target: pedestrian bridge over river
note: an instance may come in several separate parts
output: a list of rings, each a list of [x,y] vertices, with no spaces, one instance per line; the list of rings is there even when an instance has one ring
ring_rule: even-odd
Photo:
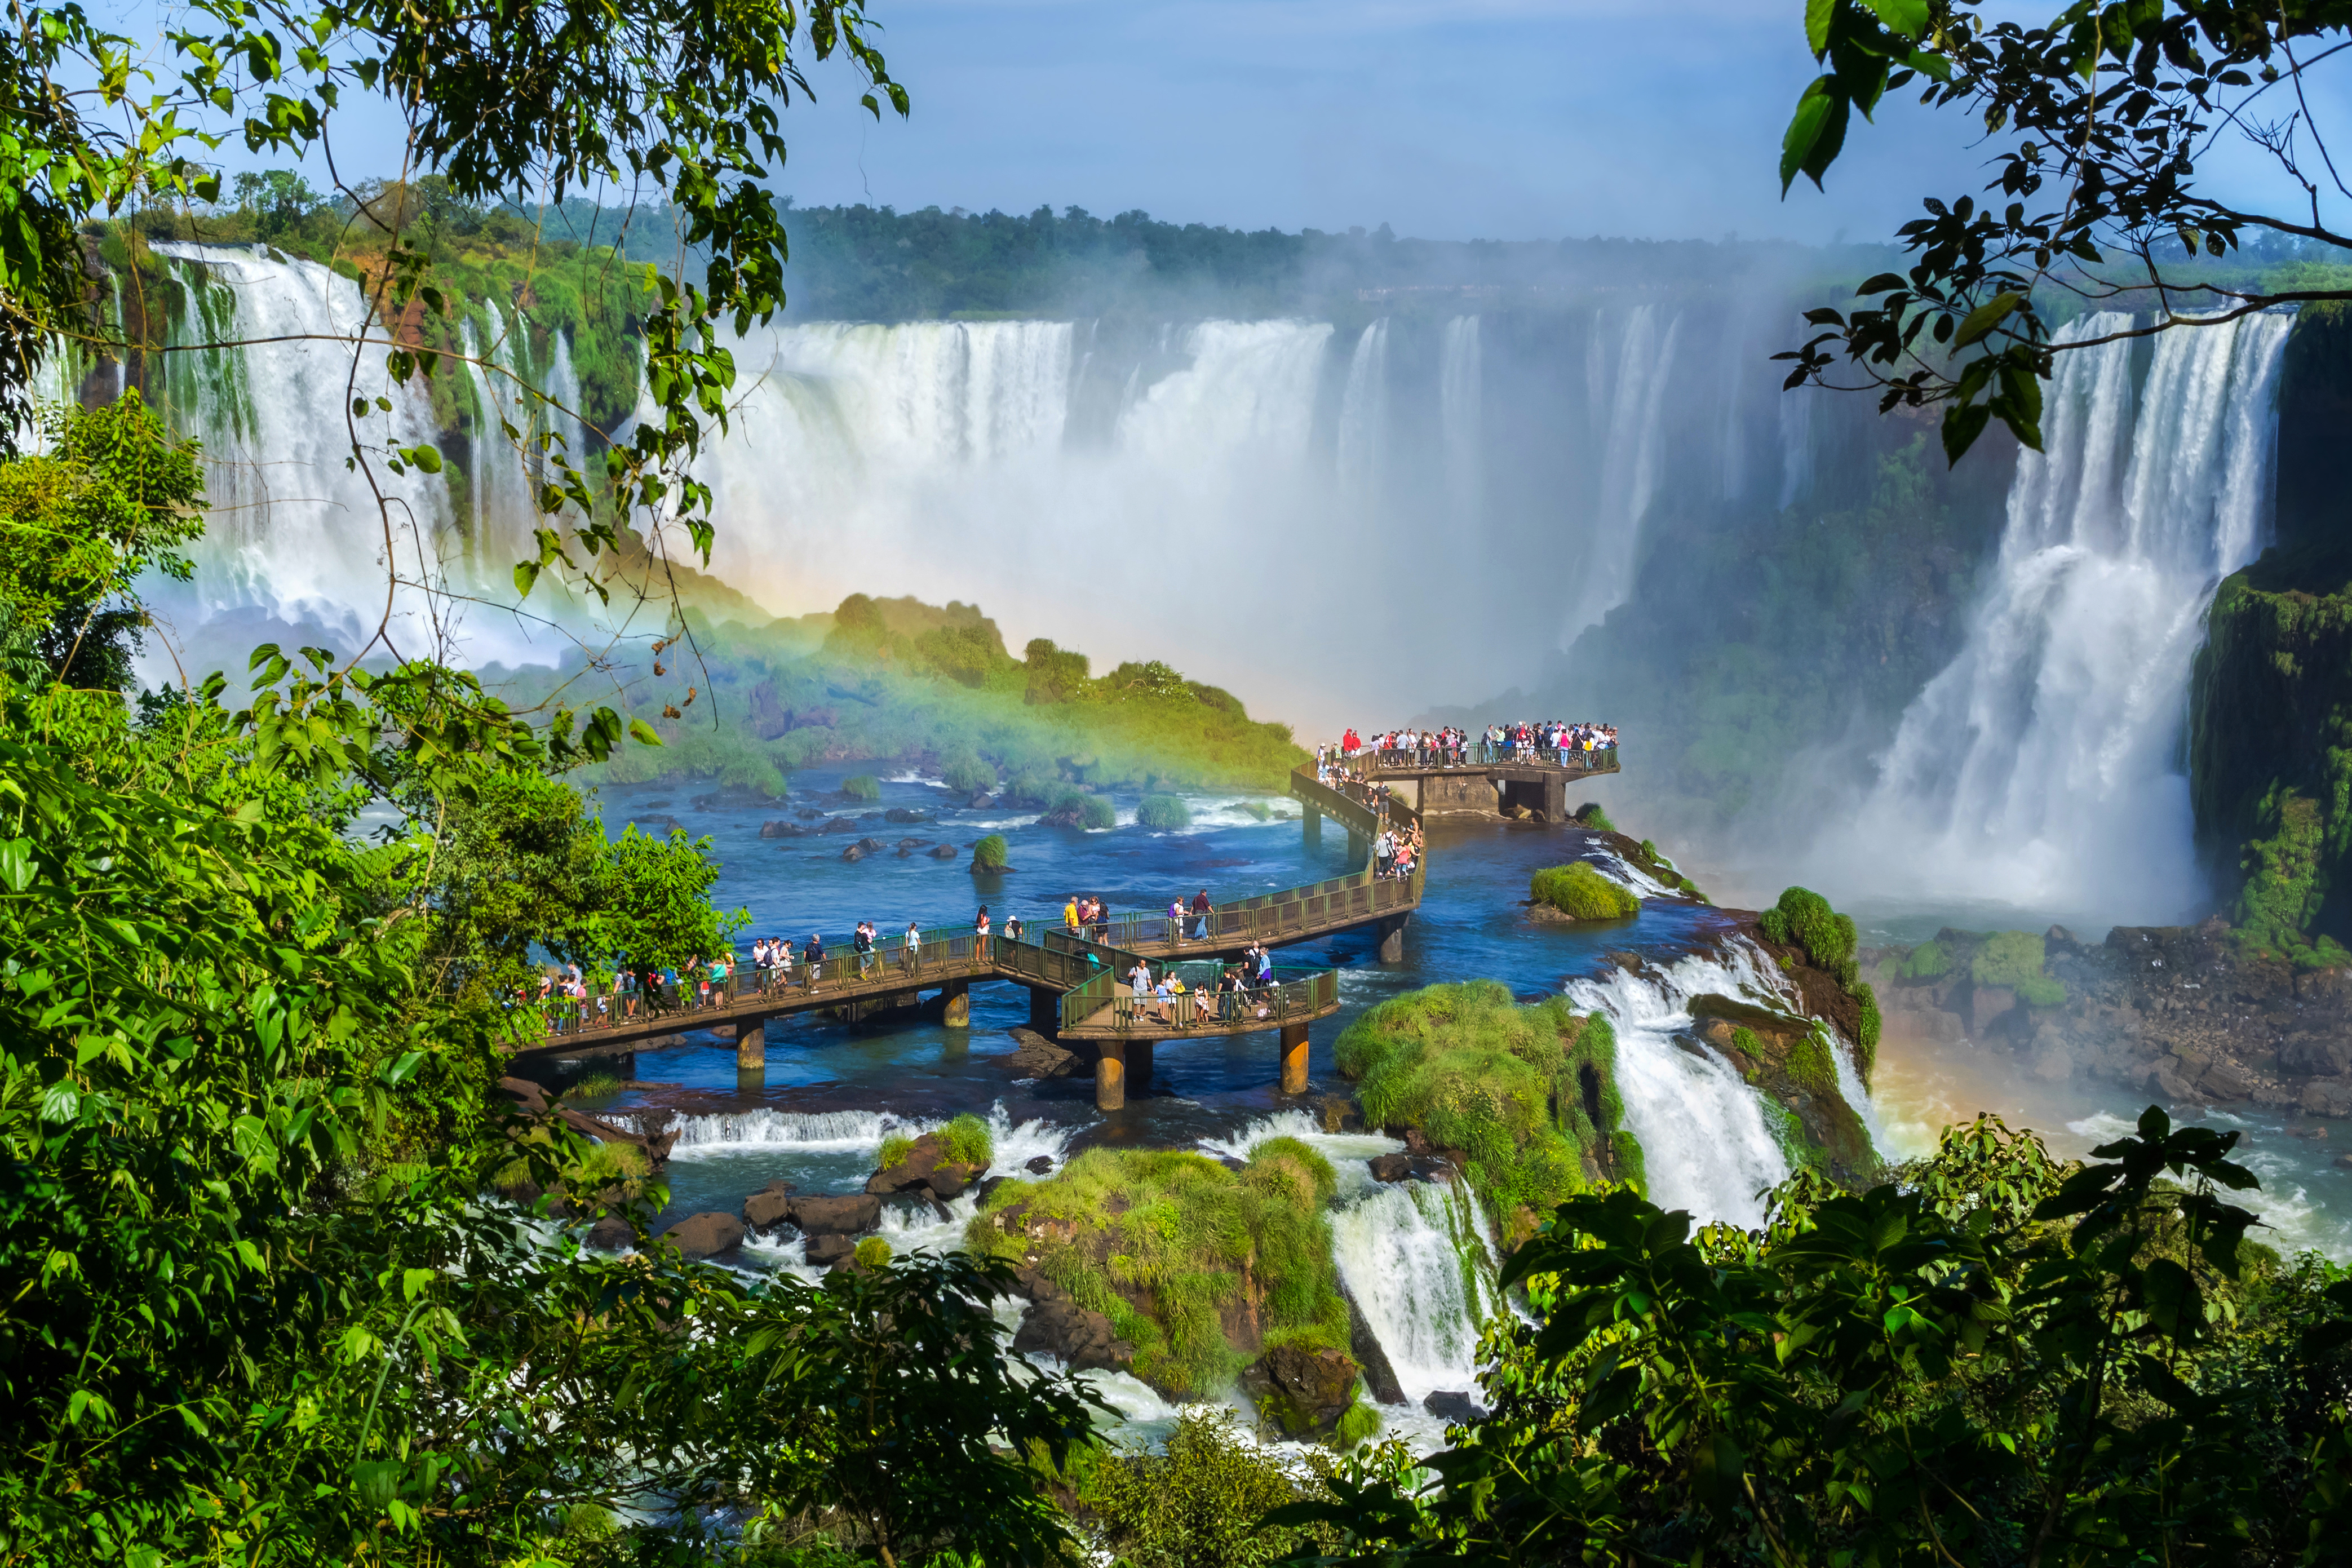
[[[971,984],[1004,981],[1030,989],[1032,1026],[1095,1058],[1097,1101],[1104,1110],[1123,1106],[1129,1075],[1149,1079],[1153,1048],[1160,1041],[1271,1032],[1279,1035],[1284,1093],[1307,1089],[1307,1025],[1339,1009],[1337,972],[1276,973],[1276,983],[1237,994],[1215,990],[1224,965],[1253,945],[1278,948],[1365,927],[1376,931],[1384,960],[1402,957],[1402,930],[1422,900],[1426,853],[1406,878],[1379,876],[1372,846],[1383,826],[1407,836],[1421,826],[1422,813],[1391,787],[1350,781],[1328,785],[1301,767],[1291,773],[1288,792],[1303,804],[1308,837],[1318,838],[1327,816],[1346,827],[1362,867],[1346,877],[1215,906],[1207,915],[1119,914],[1081,930],[981,934],[970,926],[922,931],[918,944],[887,938],[866,955],[829,946],[824,963],[782,973],[739,968],[707,998],[605,995],[550,1001],[546,1038],[516,1053],[531,1057],[603,1054],[689,1031],[732,1026],[744,1074],[764,1072],[768,1022],[801,1013],[827,1012],[850,1019],[915,1005],[933,992],[950,1027],[967,1023]],[[1134,996],[1129,976],[1140,963],[1157,978],[1171,967],[1187,989],[1173,997]]]

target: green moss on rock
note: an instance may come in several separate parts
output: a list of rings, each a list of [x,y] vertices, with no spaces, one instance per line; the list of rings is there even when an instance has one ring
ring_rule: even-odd
[[[1598,921],[1631,918],[1640,913],[1641,902],[1637,896],[1604,877],[1587,862],[1579,861],[1564,866],[1545,868],[1534,874],[1530,885],[1533,901],[1580,921]]]
[[[1172,795],[1154,794],[1144,796],[1139,806],[1137,821],[1139,825],[1148,828],[1162,831],[1179,829],[1191,826],[1192,818],[1190,809],[1181,798]]]

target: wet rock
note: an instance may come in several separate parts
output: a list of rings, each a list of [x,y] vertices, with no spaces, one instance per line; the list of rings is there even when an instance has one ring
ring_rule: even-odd
[[[1328,1436],[1352,1404],[1362,1370],[1354,1358],[1336,1350],[1309,1351],[1287,1344],[1276,1347],[1243,1371],[1239,1382],[1262,1414],[1292,1438]]]
[[[902,807],[892,807],[882,813],[884,821],[896,824],[917,824],[929,820],[928,814],[919,810]]]
[[[780,1180],[770,1182],[763,1190],[746,1198],[740,1212],[747,1226],[753,1231],[765,1232],[787,1222],[791,1215],[793,1184]]]
[[[833,1234],[812,1234],[804,1242],[803,1254],[805,1261],[814,1266],[825,1267],[846,1261],[854,1255],[856,1243],[847,1236]]]
[[[1017,1272],[1015,1289],[1033,1302],[1013,1339],[1012,1349],[1020,1353],[1054,1355],[1071,1370],[1125,1370],[1131,1365],[1135,1347],[1118,1337],[1108,1316],[1080,1307],[1069,1294],[1034,1268],[1023,1268]]]
[[[1450,1181],[1454,1173],[1453,1167],[1444,1160],[1430,1155],[1416,1155],[1407,1152],[1375,1156],[1370,1163],[1370,1173],[1375,1180],[1383,1183],[1394,1183],[1411,1180],[1426,1181]]]
[[[912,836],[900,838],[898,846],[902,851],[923,847],[929,841]]]
[[[850,846],[842,852],[840,858],[845,862],[856,863],[866,858],[869,852],[861,842]]]
[[[860,824],[854,818],[844,816],[829,820],[822,831],[826,834],[845,834],[858,833],[862,831]]]
[[[772,819],[762,823],[760,836],[762,839],[800,837],[809,836],[811,830],[795,823],[783,819]]]
[[[1038,1155],[1026,1162],[1024,1168],[1031,1173],[1041,1175],[1050,1173],[1055,1163],[1049,1156]]]
[[[589,1228],[585,1240],[585,1246],[598,1250],[617,1252],[635,1245],[635,1232],[627,1220],[616,1215],[607,1215],[599,1219]]]
[[[2329,1134],[2325,1127],[2312,1126],[2301,1126],[2287,1129],[2289,1135],[2296,1138],[2309,1140],[2326,1140]]]
[[[877,853],[887,847],[882,840],[869,837],[860,839],[856,847],[868,854]]]
[[[698,1213],[665,1230],[664,1237],[677,1244],[683,1255],[689,1259],[708,1258],[740,1245],[747,1234],[745,1224],[734,1215],[718,1212]]]
[[[2336,1079],[2315,1080],[2305,1086],[2298,1100],[2299,1108],[2306,1114],[2334,1118],[2352,1117],[2352,1079]]]
[[[1486,1413],[1468,1393],[1456,1391],[1436,1391],[1425,1396],[1422,1406],[1425,1413],[1452,1424],[1467,1425],[1483,1418]]]
[[[966,803],[966,809],[975,810],[989,809],[994,803],[992,796],[985,791],[975,791]]]
[[[789,1210],[792,1222],[807,1235],[850,1236],[874,1229],[878,1224],[881,1205],[880,1197],[868,1194],[835,1196],[805,1196],[794,1198]]]
[[[812,821],[822,817],[824,814],[821,810],[812,807],[801,809],[795,813],[796,816],[804,821]]]
[[[930,849],[928,853],[929,858],[944,860],[956,858],[957,851],[952,845],[942,843]]]
[[[928,1133],[915,1139],[905,1158],[897,1164],[876,1172],[867,1179],[866,1193],[878,1195],[915,1193],[943,1200],[959,1195],[983,1173],[987,1167],[957,1162],[942,1162],[939,1135]]]
[[[2345,1169],[2352,1169],[2352,1152],[2338,1156],[2333,1163],[2336,1167]]]
[[[1016,1048],[1004,1061],[1016,1078],[1050,1079],[1066,1076],[1077,1071],[1084,1065],[1077,1056],[1033,1029],[1016,1026],[1009,1031],[1016,1042]]]
[[[1348,1309],[1350,1321],[1350,1349],[1363,1368],[1365,1384],[1376,1403],[1388,1405],[1406,1405],[1409,1402],[1388,1356],[1343,1277],[1339,1281],[1339,1292]]]

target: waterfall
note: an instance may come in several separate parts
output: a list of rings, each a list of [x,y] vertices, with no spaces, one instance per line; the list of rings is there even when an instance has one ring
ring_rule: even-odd
[[[1484,473],[1484,407],[1479,316],[1454,316],[1444,325],[1441,351],[1439,387],[1440,425],[1448,517],[1456,529],[1476,530],[1482,521]]]
[[[1597,312],[1585,359],[1588,401],[1599,458],[1597,493],[1587,532],[1588,548],[1568,594],[1570,608],[1559,639],[1562,647],[1631,596],[1641,526],[1659,489],[1666,446],[1662,416],[1681,323],[1678,313],[1660,327],[1659,307],[1643,303],[1616,320],[1608,312]]]
[[[1911,702],[1859,822],[1873,874],[1906,866],[1919,891],[2102,917],[2163,919],[2193,904],[2198,885],[2189,796],[2179,749],[2188,675],[2217,583],[2257,554],[2265,527],[2275,384],[2291,317],[2260,313],[2230,323],[2161,333],[2137,389],[2133,341],[2063,353],[2044,412],[2044,453],[2021,452],[1990,586],[1973,614],[1962,652]],[[2128,328],[2130,317],[2103,312],[2068,325],[2058,339],[2077,342]]]
[[[1793,1005],[1773,966],[1756,944],[1738,939],[1721,958],[1691,954],[1663,969],[1612,969],[1601,977],[1570,981],[1566,992],[1578,1009],[1608,1016],[1616,1038],[1615,1082],[1625,1109],[1625,1124],[1643,1147],[1651,1200],[1663,1209],[1686,1209],[1702,1222],[1718,1220],[1752,1229],[1764,1220],[1759,1194],[1790,1176],[1789,1160],[1768,1122],[1759,1095],[1726,1059],[1691,1036],[1690,999],[1709,993],[1788,1008]]]
[[[1384,494],[1384,468],[1389,438],[1388,318],[1381,318],[1363,330],[1351,357],[1339,416],[1336,459],[1342,506],[1364,521],[1370,521],[1380,507]]]
[[[1388,1358],[1409,1401],[1415,1405],[1433,1391],[1475,1391],[1477,1342],[1483,1325],[1503,1308],[1495,1282],[1496,1261],[1491,1235],[1465,1176],[1448,1182],[1411,1181],[1381,1184],[1357,1203],[1337,1209],[1331,1217],[1334,1263]]]

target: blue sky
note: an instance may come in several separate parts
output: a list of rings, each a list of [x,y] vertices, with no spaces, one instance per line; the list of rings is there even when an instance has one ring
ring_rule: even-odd
[[[1817,70],[1803,47],[1802,0],[874,0],[890,67],[914,95],[912,118],[873,122],[856,104],[856,82],[839,68],[812,68],[821,97],[785,116],[793,154],[778,184],[805,205],[870,201],[900,208],[1081,206],[1103,215],[1139,206],[1164,219],[1289,229],[1391,224],[1398,233],[1446,239],[1579,237],[1882,238],[1918,211],[1918,197],[1978,190],[1983,160],[1963,116],[1921,111],[1911,90],[1885,104],[1877,128],[1858,126],[1822,194],[1801,184],[1782,202],[1776,175],[1779,134],[1800,90]],[[380,104],[351,104],[336,141],[342,169],[387,174],[396,168],[394,125]],[[117,25],[152,36],[153,0],[119,0]],[[1988,14],[2047,16],[2060,0],[1991,0]],[[2225,181],[2247,173],[2248,160],[2227,151],[2208,161],[2208,174]]]

